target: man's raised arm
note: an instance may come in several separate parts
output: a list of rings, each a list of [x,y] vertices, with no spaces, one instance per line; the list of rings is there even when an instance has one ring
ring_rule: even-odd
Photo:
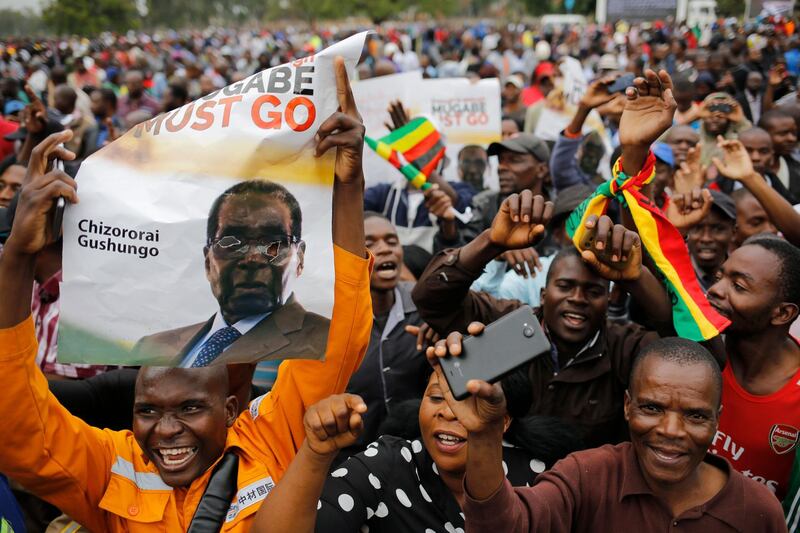
[[[435,257],[417,282],[412,295],[421,317],[436,331],[441,334],[457,331],[465,331],[468,324],[474,321],[489,323],[522,305],[518,301],[497,299],[485,293],[474,293],[469,290],[472,282],[480,276],[485,266],[503,252],[531,247],[543,235],[553,211],[553,203],[545,201],[542,196],[534,195],[528,190],[518,194],[512,194],[503,201],[490,229],[484,231],[462,248],[445,250]]]

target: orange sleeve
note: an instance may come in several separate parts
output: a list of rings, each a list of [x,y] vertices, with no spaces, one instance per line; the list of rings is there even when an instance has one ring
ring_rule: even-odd
[[[35,363],[37,345],[33,320],[29,318],[12,328],[0,329],[0,373],[3,377],[3,390],[0,396],[0,418],[5,426],[0,440],[0,471],[16,481],[35,494],[56,506],[75,520],[93,531],[101,531],[105,528],[102,510],[97,508],[107,486],[114,455],[111,436],[71,415],[50,392],[46,379]]]
[[[350,253],[334,245],[335,284],[333,316],[331,321],[324,361],[297,359],[287,360],[280,365],[277,379],[271,392],[252,401],[248,413],[242,413],[237,422],[237,431],[254,444],[260,444],[262,450],[271,452],[280,466],[281,472],[269,472],[277,480],[283,474],[305,438],[303,420],[307,408],[330,395],[344,392],[351,376],[361,363],[369,343],[372,324],[372,311],[369,281],[373,260],[371,255],[366,259]]]

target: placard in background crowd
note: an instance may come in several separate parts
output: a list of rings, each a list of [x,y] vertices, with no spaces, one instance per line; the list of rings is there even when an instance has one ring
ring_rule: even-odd
[[[391,122],[387,109],[392,101],[400,100],[412,116],[424,116],[431,119],[444,138],[447,149],[446,154],[449,163],[445,168],[443,175],[447,180],[457,180],[457,154],[464,145],[477,144],[487,147],[491,142],[500,141],[501,124],[500,89],[499,81],[495,78],[472,82],[464,78],[422,79],[420,70],[359,81],[353,85],[354,96],[366,127],[366,135],[376,139],[384,136],[390,132],[383,124]],[[365,149],[364,160],[366,186],[384,182],[397,182],[403,184],[405,179],[397,170],[372,151]],[[488,183],[497,183],[493,166],[487,173]]]

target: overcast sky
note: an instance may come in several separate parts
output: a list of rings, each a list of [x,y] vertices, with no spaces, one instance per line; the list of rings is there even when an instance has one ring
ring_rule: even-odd
[[[41,10],[41,6],[45,3],[45,0],[0,0],[0,8],[8,8],[21,9],[31,8],[37,11]]]

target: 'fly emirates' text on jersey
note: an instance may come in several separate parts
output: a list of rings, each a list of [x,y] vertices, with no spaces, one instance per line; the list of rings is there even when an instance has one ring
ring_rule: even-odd
[[[785,496],[794,459],[800,425],[800,370],[780,390],[773,394],[762,396],[753,395],[744,390],[737,381],[729,363],[723,372],[722,410],[718,429],[711,447],[712,452],[728,458],[732,465],[744,475],[764,484],[782,500]]]

